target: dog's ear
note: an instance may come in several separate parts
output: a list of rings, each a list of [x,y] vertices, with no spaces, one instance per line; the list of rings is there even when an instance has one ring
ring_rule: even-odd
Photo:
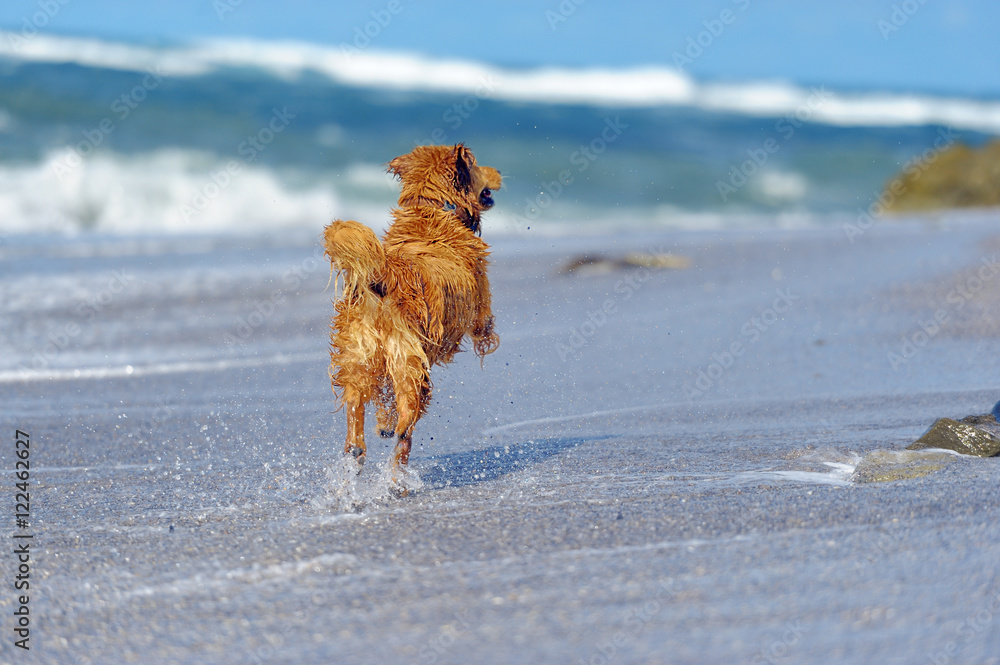
[[[404,173],[409,164],[410,153],[405,155],[402,155],[395,158],[389,162],[387,172],[391,173],[401,180],[404,176]]]
[[[454,184],[456,191],[467,193],[471,192],[472,186],[472,176],[470,166],[475,163],[471,153],[463,144],[457,144],[454,149],[456,170],[455,175]]]

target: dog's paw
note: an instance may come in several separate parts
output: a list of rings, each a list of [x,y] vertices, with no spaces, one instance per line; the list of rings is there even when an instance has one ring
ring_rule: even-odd
[[[376,423],[379,434],[382,438],[391,438],[395,436],[395,431],[398,420],[398,416],[393,406],[386,404],[381,404],[376,413]]]
[[[358,467],[358,473],[360,473],[363,467],[366,460],[366,453],[365,449],[358,447],[352,447],[349,452],[353,457]]]

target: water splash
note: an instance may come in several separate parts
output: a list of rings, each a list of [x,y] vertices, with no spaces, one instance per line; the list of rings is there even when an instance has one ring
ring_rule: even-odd
[[[408,467],[393,468],[389,460],[369,460],[360,474],[357,462],[352,457],[344,456],[326,468],[327,483],[326,494],[314,499],[313,503],[316,507],[341,512],[359,513],[369,509],[385,506],[423,489],[424,484],[416,471]]]
[[[941,469],[948,463],[961,457],[958,453],[946,450],[932,449],[915,451],[875,449],[864,454],[827,449],[818,451],[811,451],[798,457],[793,470],[772,472],[789,480],[820,482],[843,485],[903,480],[923,477]]]
[[[942,469],[950,462],[961,457],[958,453],[948,450],[938,449],[894,451],[890,450],[875,450],[865,455],[851,475],[850,480],[855,483],[888,482],[920,478]]]

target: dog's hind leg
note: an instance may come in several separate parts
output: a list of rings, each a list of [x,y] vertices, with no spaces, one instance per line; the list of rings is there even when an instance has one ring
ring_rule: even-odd
[[[352,299],[345,298],[337,303],[337,314],[332,328],[331,343],[331,382],[334,393],[338,395],[347,413],[347,432],[345,444],[345,454],[352,455],[361,466],[365,463],[366,449],[364,438],[365,422],[365,406],[372,398],[378,387],[378,378],[383,368],[379,361],[377,332],[370,323],[372,316],[369,305],[363,297]]]
[[[347,432],[344,450],[345,454],[353,456],[360,466],[364,464],[366,457],[366,447],[364,438],[365,428],[365,405],[372,399],[375,388],[375,382],[370,367],[347,361],[337,368],[333,378],[334,387],[342,389],[342,398],[347,417]]]
[[[347,413],[347,435],[345,445],[345,453],[353,456],[360,466],[364,464],[366,457],[366,447],[364,439],[365,402],[359,394],[345,395],[345,406]]]

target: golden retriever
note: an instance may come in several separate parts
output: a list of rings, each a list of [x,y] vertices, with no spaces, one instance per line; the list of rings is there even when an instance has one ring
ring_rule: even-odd
[[[431,396],[430,366],[450,363],[467,335],[480,359],[498,349],[487,272],[489,247],[480,237],[480,214],[493,206],[492,192],[501,186],[501,175],[494,167],[478,166],[471,151],[461,144],[453,146],[423,146],[390,161],[388,170],[401,180],[402,190],[392,215],[394,220],[380,242],[372,230],[356,221],[334,221],[324,229],[324,245],[332,266],[345,280],[331,328],[330,373],[333,390],[347,411],[347,433],[344,451],[363,465],[367,453],[364,437],[366,403],[375,400],[377,424],[382,437],[398,437],[392,461],[393,469],[408,463],[415,423],[426,412]]]

